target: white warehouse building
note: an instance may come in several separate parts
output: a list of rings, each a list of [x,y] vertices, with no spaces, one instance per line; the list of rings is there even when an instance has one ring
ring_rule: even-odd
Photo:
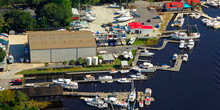
[[[46,62],[61,62],[66,61],[75,60],[81,57],[81,58],[85,58],[98,55],[97,54],[97,46],[92,32],[88,31],[78,31],[74,32],[64,31],[37,31],[33,32],[32,31],[28,32],[28,39],[30,54],[30,59],[31,63]]]
[[[153,33],[153,26],[142,25],[142,23],[140,22],[130,22],[128,25],[128,31],[129,29],[130,33],[135,34],[146,34]]]

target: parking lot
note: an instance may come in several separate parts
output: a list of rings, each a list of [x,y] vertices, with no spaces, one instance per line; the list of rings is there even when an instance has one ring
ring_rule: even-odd
[[[24,51],[25,47],[29,46],[27,44],[28,40],[27,42],[27,35],[9,35],[9,46],[10,44],[9,49],[9,54],[13,55],[15,63],[16,63],[20,62],[20,58],[24,58],[25,54]]]
[[[145,1],[136,1],[136,2],[131,5],[134,5],[136,7],[137,11],[137,13],[141,15],[141,17],[137,18],[135,18],[136,23],[137,22],[141,22],[145,24],[146,25],[151,25],[155,28],[156,25],[163,22],[162,21],[161,19],[151,19],[154,17],[159,15],[157,14],[156,10],[149,10],[148,11],[147,6],[151,6],[154,4],[151,4]],[[152,22],[146,22],[149,18],[151,21]],[[158,4],[155,4],[153,5],[158,6]]]

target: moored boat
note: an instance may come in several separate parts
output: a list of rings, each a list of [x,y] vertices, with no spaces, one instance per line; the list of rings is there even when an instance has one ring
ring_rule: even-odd
[[[71,79],[70,79],[58,78],[60,79],[53,80],[53,83],[56,85],[62,85],[71,83]]]
[[[122,78],[117,81],[120,83],[130,83],[132,81],[126,78]]]
[[[187,62],[188,60],[188,54],[184,54],[182,59],[183,59],[184,62]]]
[[[185,48],[185,41],[184,40],[180,40],[179,48],[181,49]]]
[[[172,60],[177,60],[178,56],[176,53],[175,53],[172,58]]]
[[[135,101],[136,97],[136,89],[133,89],[128,98],[128,101],[132,101],[131,102]]]
[[[74,89],[78,89],[78,83],[76,82],[71,82],[67,84],[66,84],[63,85],[64,90],[65,89],[71,89],[69,90]]]
[[[189,49],[193,49],[195,44],[194,40],[192,39],[191,38],[188,42],[187,46]]]

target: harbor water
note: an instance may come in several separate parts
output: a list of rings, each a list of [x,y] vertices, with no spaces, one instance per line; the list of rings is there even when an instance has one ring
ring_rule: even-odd
[[[201,34],[200,40],[196,43],[195,48],[191,51],[181,51],[178,47],[179,44],[170,43],[169,42],[165,48],[159,51],[151,51],[156,53],[151,62],[155,65],[170,64],[170,59],[174,53],[182,53],[186,52],[189,56],[188,62],[182,64],[181,68],[179,72],[157,71],[149,80],[141,81],[135,81],[135,86],[138,91],[143,91],[147,88],[151,88],[153,92],[152,91],[152,95],[155,99],[155,102],[152,102],[150,106],[143,109],[152,110],[220,110],[220,72],[220,29],[217,30],[209,29],[203,24],[202,25],[201,19],[196,20],[188,18],[189,25],[196,24]],[[131,87],[131,84],[107,83],[103,84],[99,83],[84,83],[79,85],[79,91],[85,92],[89,91],[93,92],[97,92],[130,91]],[[86,105],[84,101],[77,98],[71,97],[63,97],[63,102],[60,102],[63,108],[67,108],[71,110],[96,110],[96,108],[93,108]],[[203,11],[209,15],[213,17],[220,16],[220,8],[216,9],[210,8],[204,8]],[[185,26],[187,21],[185,19]]]

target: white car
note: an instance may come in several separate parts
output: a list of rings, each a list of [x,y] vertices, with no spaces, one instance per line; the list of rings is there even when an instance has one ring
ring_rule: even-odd
[[[0,91],[4,90],[4,88],[2,87],[0,87]]]

